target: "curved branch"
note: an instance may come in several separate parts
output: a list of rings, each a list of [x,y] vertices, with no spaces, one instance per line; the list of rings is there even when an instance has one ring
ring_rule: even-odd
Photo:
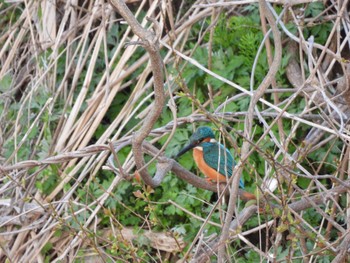
[[[226,195],[229,195],[229,193],[227,185],[223,183],[219,185],[214,184],[210,184],[204,179],[194,174],[183,167],[178,163],[172,159],[166,157],[159,154],[159,150],[151,144],[147,142],[144,142],[143,145],[145,151],[152,156],[157,156],[157,160],[164,166],[160,169],[157,168],[156,177],[155,175],[154,180],[158,182],[160,178],[164,178],[165,174],[170,170],[177,176],[181,179],[186,181],[196,187],[200,188],[214,192],[221,192],[219,193],[225,192]],[[254,195],[246,191],[239,189],[238,194],[241,200],[246,201],[252,200]]]
[[[158,38],[161,32],[156,32],[156,34],[143,28],[139,23],[126,5],[124,1],[120,0],[110,0],[111,4],[116,8],[119,13],[127,22],[133,31],[141,40],[142,45],[146,50],[149,53],[150,63],[153,75],[155,97],[151,111],[144,120],[142,126],[134,135],[132,139],[132,149],[136,166],[140,175],[146,184],[155,187],[161,182],[158,180],[154,180],[144,168],[145,164],[142,148],[142,144],[151,131],[151,130],[161,113],[165,102],[165,96],[163,86],[163,62],[159,52],[159,45]],[[155,20],[148,19],[153,22],[156,31],[159,29]]]

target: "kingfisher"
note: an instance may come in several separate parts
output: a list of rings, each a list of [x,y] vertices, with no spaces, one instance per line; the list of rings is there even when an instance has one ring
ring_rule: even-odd
[[[195,162],[199,169],[205,176],[208,182],[226,182],[232,175],[233,168],[235,164],[235,162],[229,150],[223,145],[217,142],[215,139],[214,133],[210,127],[202,126],[197,129],[192,135],[189,140],[189,143],[177,154],[175,158],[179,157],[189,150],[193,148],[193,157]],[[239,186],[244,189],[244,183],[241,177],[240,180]]]

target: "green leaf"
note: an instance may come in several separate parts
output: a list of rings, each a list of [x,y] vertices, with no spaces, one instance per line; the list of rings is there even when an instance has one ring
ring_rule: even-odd
[[[172,205],[168,206],[167,206],[164,212],[165,215],[175,215],[176,209],[176,207]]]
[[[5,74],[0,80],[0,93],[4,93],[10,89],[12,81],[12,76],[9,74]]]

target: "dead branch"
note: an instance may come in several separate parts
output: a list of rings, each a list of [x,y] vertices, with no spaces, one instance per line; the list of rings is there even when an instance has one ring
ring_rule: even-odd
[[[157,22],[153,19],[151,20],[156,31],[156,35],[152,32],[143,28],[138,22],[126,5],[124,1],[110,0],[111,4],[115,7],[120,14],[128,23],[133,31],[141,40],[142,46],[146,49],[149,54],[150,62],[153,74],[155,98],[151,112],[147,116],[144,120],[141,128],[134,134],[132,141],[132,145],[135,162],[139,172],[146,184],[155,187],[161,182],[154,181],[145,168],[145,164],[143,156],[142,143],[149,134],[153,126],[159,117],[163,109],[165,102],[165,97],[163,87],[163,63],[159,51],[159,46],[158,42],[160,33],[157,27]]]

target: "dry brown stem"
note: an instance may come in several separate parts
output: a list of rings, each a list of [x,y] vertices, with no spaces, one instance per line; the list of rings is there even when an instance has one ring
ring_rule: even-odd
[[[155,187],[160,184],[161,180],[153,180],[145,168],[145,164],[143,156],[142,145],[143,142],[149,134],[156,121],[157,121],[163,109],[165,102],[165,98],[163,86],[164,85],[163,78],[163,63],[159,51],[159,40],[160,34],[158,22],[154,19],[149,19],[153,24],[155,31],[155,33],[149,30],[144,29],[139,23],[123,1],[111,0],[112,3],[120,14],[127,22],[130,26],[132,30],[141,40],[141,44],[147,51],[149,55],[151,68],[152,68],[154,88],[154,100],[152,109],[144,120],[142,126],[135,134],[132,141],[133,152],[135,161],[138,171],[146,184]]]

